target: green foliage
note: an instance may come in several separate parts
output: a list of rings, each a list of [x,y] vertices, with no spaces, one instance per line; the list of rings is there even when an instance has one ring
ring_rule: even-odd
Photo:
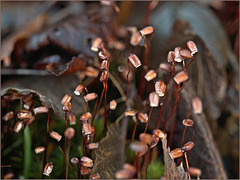
[[[159,160],[154,160],[156,161],[151,161],[148,167],[147,174],[147,178],[150,179],[160,179],[164,174],[164,168],[165,168],[163,163]]]

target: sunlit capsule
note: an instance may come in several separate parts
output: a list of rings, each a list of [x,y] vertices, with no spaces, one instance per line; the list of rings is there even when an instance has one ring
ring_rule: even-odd
[[[144,76],[147,81],[150,81],[156,78],[157,74],[154,70],[151,70],[147,72],[145,76]]]
[[[7,113],[3,116],[3,120],[6,121],[7,121],[13,118],[14,117],[14,113],[15,112],[11,111]]]
[[[69,140],[70,140],[74,137],[75,133],[75,132],[74,128],[70,127],[66,129],[64,133],[65,137]]]
[[[109,68],[109,61],[107,60],[103,60],[100,67],[102,71],[104,70],[108,70]]]
[[[137,67],[141,66],[141,62],[138,57],[134,54],[131,54],[131,56],[130,54],[128,58],[129,60],[135,68],[139,68]]]
[[[109,49],[110,48],[113,48],[118,50],[121,51],[125,49],[126,48],[124,43],[120,41],[113,41],[113,42],[108,44]]]
[[[15,124],[14,128],[14,132],[19,133],[20,129],[21,130],[23,126],[23,121],[19,121]]]
[[[93,160],[85,156],[84,155],[81,159],[82,162],[93,163]]]
[[[165,95],[166,87],[165,83],[163,81],[159,80],[155,82],[155,90],[158,95],[158,96],[163,97]]]
[[[188,41],[187,44],[187,46],[191,52],[192,56],[193,55],[197,52],[198,52],[198,50],[196,44],[192,41]]]
[[[174,78],[174,79],[177,84],[179,84],[187,80],[188,78],[187,72],[183,71],[182,71],[178,73],[177,73]]]
[[[78,166],[79,164],[79,159],[75,157],[71,158],[71,163],[74,165]]]
[[[88,175],[90,173],[90,169],[86,167],[82,166],[81,169],[81,175]]]
[[[99,173],[94,174],[90,175],[90,179],[99,179],[100,177]]]
[[[54,163],[50,162],[45,165],[43,174],[47,176],[49,176],[53,169],[53,164]]]
[[[98,55],[99,55],[100,59],[104,60],[108,60],[109,62],[110,56],[106,51],[100,51]]]
[[[28,126],[35,120],[35,117],[33,115],[31,118],[24,121],[25,125]]]
[[[13,173],[9,172],[4,175],[4,179],[13,179],[14,175]]]
[[[131,45],[136,46],[138,45],[142,38],[141,34],[137,31],[133,32],[131,36],[130,43]]]
[[[91,133],[94,134],[96,133],[96,131],[94,127],[92,125],[91,128]]]
[[[158,107],[159,101],[159,97],[157,93],[155,92],[153,92],[149,94],[150,107]]]
[[[93,42],[91,48],[92,51],[97,52],[100,45],[101,45],[102,41],[103,40],[99,37],[97,37]]]
[[[107,81],[109,76],[109,72],[107,71],[103,71],[101,75],[100,80],[101,82],[106,81]]]
[[[76,124],[76,117],[75,116],[71,111],[68,116],[70,125],[72,125]]]
[[[31,111],[27,110],[19,110],[17,113],[18,120],[19,119],[24,120],[29,119],[33,116],[32,115]]]
[[[201,114],[203,109],[202,106],[202,102],[198,97],[194,97],[196,98],[193,98],[192,103],[193,110],[195,114]]]
[[[83,162],[82,163],[83,168],[84,167],[88,167],[89,168],[93,167],[93,163]]]
[[[180,54],[181,47],[176,47],[174,51],[174,61],[178,62],[182,62],[183,59]]]
[[[35,153],[38,154],[39,154],[45,151],[47,149],[45,147],[41,146],[36,148],[35,149]]]
[[[89,143],[91,144],[87,144],[87,148],[91,150],[96,149],[100,146],[99,145],[98,143]]]
[[[168,64],[164,63],[160,63],[159,68],[165,71],[166,71],[170,72],[171,70],[171,66]]]
[[[183,145],[182,150],[183,152],[187,152],[191,150],[194,146],[194,143],[191,141]]]
[[[143,36],[151,34],[154,32],[154,28],[152,26],[148,26],[146,27],[141,30],[140,31],[141,35]]]
[[[85,87],[85,86],[81,84],[79,85],[78,85],[74,91],[74,94],[78,96],[81,94]]]
[[[201,169],[196,168],[192,167],[191,166],[188,170],[187,168],[187,172],[192,176],[200,177],[202,173]]]
[[[131,150],[135,152],[140,153],[139,156],[140,156],[146,153],[148,149],[148,146],[145,144],[141,142],[132,142],[129,147],[130,147]]]
[[[56,141],[60,141],[62,137],[61,135],[54,131],[53,131],[51,132],[50,133],[50,137],[53,137],[51,138],[58,140]]]
[[[184,58],[190,59],[192,56],[190,51],[186,49],[181,49],[180,51],[180,55]]]
[[[139,136],[139,140],[145,144],[147,144],[147,145],[151,144],[153,140],[151,135],[147,133],[141,133]]]
[[[115,110],[117,106],[117,102],[115,100],[111,100],[113,101],[110,101],[110,108],[111,110]]]
[[[153,134],[152,137],[153,141],[151,147],[151,148],[155,147],[158,143],[160,138],[157,136]]]
[[[147,123],[148,119],[148,117],[146,113],[145,114],[141,112],[140,111],[137,115],[138,120],[142,123]]]
[[[70,112],[71,110],[71,102],[66,102],[63,107],[63,110],[66,112]]]
[[[80,121],[83,121],[87,122],[92,116],[90,112],[88,112],[84,114],[80,117]]]
[[[71,95],[67,94],[62,98],[61,104],[63,104],[63,106],[66,102],[70,102],[72,98]]]
[[[84,97],[84,98],[86,102],[91,101],[97,98],[98,95],[95,93],[90,93],[85,96]]]
[[[184,126],[189,126],[190,127],[194,125],[194,124],[193,120],[189,119],[184,119],[182,122]]]
[[[167,58],[167,61],[170,63],[174,63],[175,55],[174,51],[169,51]]]
[[[138,113],[135,111],[126,111],[125,114],[126,118],[128,116],[134,116]]]
[[[173,150],[170,152],[170,157],[173,159],[180,157],[183,155],[182,149],[181,148],[177,148]]]
[[[34,108],[33,110],[35,115],[43,113],[48,113],[49,111],[50,110],[46,107],[42,106],[40,107]]]
[[[85,75],[89,77],[96,78],[98,76],[99,72],[98,70],[90,66],[88,68],[87,66],[85,73],[87,74]]]
[[[155,135],[161,139],[163,139],[165,136],[164,132],[159,129],[154,129],[152,133],[154,135]]]
[[[92,133],[91,129],[92,131],[92,129],[90,124],[86,122],[84,122],[82,126],[82,131],[83,135],[88,135]]]

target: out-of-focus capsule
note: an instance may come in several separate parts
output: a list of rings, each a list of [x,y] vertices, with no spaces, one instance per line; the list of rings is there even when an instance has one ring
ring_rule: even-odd
[[[130,54],[128,58],[129,60],[135,68],[139,68],[137,67],[141,66],[141,62],[138,57],[134,54]]]
[[[193,98],[192,103],[193,110],[195,114],[201,114],[203,110],[202,106],[202,102],[198,97],[194,97],[196,98]]]
[[[139,153],[139,156],[141,156],[147,152],[148,148],[149,147],[145,144],[141,142],[132,142],[129,147],[130,147],[131,150],[137,153]]]
[[[35,153],[38,154],[39,154],[45,151],[47,149],[43,146],[42,146],[35,148]]]
[[[49,111],[50,110],[46,107],[42,106],[40,107],[34,108],[33,110],[35,115],[43,113],[48,113]]]
[[[82,162],[93,163],[93,160],[88,157],[84,156],[81,158],[81,160]]]
[[[182,150],[182,151],[187,152],[191,150],[194,146],[194,143],[191,141],[187,142],[187,143],[183,145]]]
[[[153,141],[151,147],[151,148],[155,147],[158,143],[160,138],[157,136],[153,134],[152,133],[152,137]]]
[[[100,71],[90,66],[88,67],[87,67],[85,72],[86,74],[86,76],[94,78],[98,77],[99,72]]]
[[[19,133],[20,129],[21,130],[23,126],[23,121],[19,121],[15,124],[14,128],[14,132]]]
[[[151,70],[147,72],[145,76],[144,76],[147,81],[150,81],[156,78],[157,74],[154,70]]]
[[[91,123],[83,122],[82,127],[82,134],[84,135],[88,135],[92,133],[92,128],[90,124]]]
[[[140,31],[141,35],[144,36],[151,34],[154,32],[154,28],[152,26],[148,26],[146,27],[141,30]]]
[[[89,168],[93,167],[93,163],[83,162],[82,163],[83,168],[84,167],[88,167]]]
[[[155,135],[161,139],[163,139],[165,135],[164,132],[159,129],[154,129],[152,133],[154,135]]]
[[[53,164],[54,163],[50,162],[46,164],[43,172],[44,175],[49,176],[53,169]]]
[[[75,157],[71,158],[71,163],[74,165],[78,166],[79,164],[79,159]]]
[[[174,78],[174,79],[177,84],[179,84],[187,80],[188,78],[187,72],[183,71],[182,71],[178,73],[177,73]]]
[[[199,178],[200,177],[202,172],[201,169],[196,168],[192,167],[191,166],[188,170],[187,168],[187,172],[192,176],[195,176]]]
[[[168,64],[164,63],[160,63],[159,68],[165,71],[166,71],[170,72],[171,70],[171,66]]]
[[[151,144],[153,140],[151,135],[147,133],[141,133],[139,136],[139,140],[145,144],[147,144],[147,145]]]
[[[98,95],[95,93],[90,93],[85,96],[84,97],[84,98],[86,102],[91,101],[97,98]]]
[[[134,116],[138,113],[135,111],[126,111],[125,114],[126,118],[128,116]]]
[[[103,60],[100,67],[102,71],[104,70],[108,70],[109,68],[109,61],[107,60]]]
[[[4,175],[4,179],[13,179],[14,175],[13,173],[9,172]]]
[[[130,43],[131,45],[136,46],[138,45],[142,38],[141,34],[137,31],[133,32],[131,36]]]
[[[117,102],[115,100],[111,100],[113,101],[110,101],[110,108],[111,110],[115,110],[117,106]]]
[[[97,52],[99,48],[100,44],[101,46],[102,40],[100,37],[98,37],[93,41],[92,45],[91,50],[95,52]]]
[[[157,93],[155,92],[153,92],[149,94],[150,107],[158,107],[159,101],[159,97]]]
[[[155,82],[155,90],[158,95],[158,96],[163,97],[165,95],[166,87],[165,83],[163,81],[159,80]]]
[[[7,121],[13,118],[14,116],[14,112],[12,111],[10,111],[4,115],[3,118],[4,121]]]
[[[76,117],[75,116],[71,111],[68,116],[69,117],[69,121],[70,125],[72,125],[76,124]]]
[[[50,137],[53,137],[51,138],[58,140],[56,141],[60,141],[62,137],[61,135],[54,131],[53,131],[51,132],[50,133]]]
[[[89,143],[91,144],[87,144],[87,148],[91,150],[96,149],[100,146],[99,145],[98,143]]]
[[[99,173],[94,174],[90,175],[90,179],[99,179],[100,177]]]
[[[146,113],[145,114],[141,112],[140,111],[137,115],[138,120],[142,123],[147,123],[148,121],[148,117]]]
[[[82,166],[81,169],[81,175],[88,175],[90,173],[90,169],[86,167]]]
[[[69,140],[70,140],[74,137],[75,133],[75,132],[74,128],[70,127],[66,129],[64,133],[65,137]]]
[[[174,51],[169,51],[167,58],[167,61],[170,63],[174,63],[175,55]]]

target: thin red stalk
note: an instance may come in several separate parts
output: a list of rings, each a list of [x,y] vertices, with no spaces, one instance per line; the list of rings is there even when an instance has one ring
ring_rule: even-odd
[[[140,171],[141,171],[141,174],[144,167],[146,162],[148,161],[150,153],[151,145],[151,143],[148,147],[148,151],[146,156],[144,160],[144,162]]]
[[[176,116],[177,106],[179,98],[179,92],[178,94],[179,90],[179,86],[180,86],[178,83],[177,88],[177,92],[174,108],[174,113],[172,121],[171,130],[171,131],[169,139],[169,146],[170,148],[172,143],[174,131],[175,126]]]
[[[67,128],[67,112],[65,112],[65,132]],[[64,153],[65,155],[66,147],[66,140],[67,140],[65,135],[64,148]]]
[[[189,169],[189,166],[187,158],[186,151],[184,154],[186,163],[187,169]],[[191,177],[189,173],[190,172],[187,172],[189,180],[190,178],[191,180]]]
[[[98,102],[98,97],[97,95],[97,100],[96,100],[94,108],[93,115],[96,113],[96,110]],[[93,121],[94,119],[92,117],[91,125],[93,125]]]
[[[149,21],[152,10],[150,6],[151,2],[148,2],[148,4],[145,16],[144,22],[144,26],[145,26],[149,25]]]
[[[164,101],[164,97],[166,96],[164,96],[161,101],[159,110],[158,119],[157,123],[156,128],[159,128],[161,119],[162,116],[163,119],[163,123],[164,121],[164,116],[161,114],[163,114],[162,111],[162,106]]]
[[[107,90],[108,88],[107,81],[105,81],[105,96],[104,109],[104,128],[106,131],[107,127],[107,109],[106,111],[107,103]]]
[[[112,110],[110,108],[107,118],[108,120],[111,114]]]
[[[145,104],[142,109],[142,113],[144,111],[146,106],[149,102],[149,98],[148,98],[145,103]]]
[[[64,178],[68,179],[68,175],[69,163],[69,154],[71,143],[71,142],[69,139],[68,142],[66,154],[66,159],[67,163],[66,168],[66,177]]]
[[[132,138],[131,139],[131,143],[132,143],[135,136],[136,129],[137,127],[137,123],[138,121],[136,119],[135,125],[133,131]]]
[[[181,145],[181,149],[182,147],[184,138],[187,126],[185,126],[184,129],[182,137]],[[179,157],[177,163],[177,167],[182,160],[182,157]]]
[[[133,165],[137,168],[136,162],[138,158],[139,154],[140,153],[137,153],[134,159],[134,161]]]
[[[79,162],[78,167],[78,174],[77,179],[80,179],[81,171],[81,162]]]
[[[148,121],[145,127],[144,133],[146,133],[146,132],[150,119],[153,108],[154,107],[151,107],[148,118]]]
[[[184,59],[182,60],[183,66],[182,70],[186,69],[185,68],[185,63]]]
[[[185,72],[193,61],[194,59],[194,55],[193,57],[186,67],[185,70]]]
[[[92,123],[93,124],[95,117],[100,107],[103,96],[103,95],[105,91],[105,83],[103,83],[103,88],[100,98],[98,106],[96,112],[93,114]]]
[[[128,68],[127,79],[128,83],[126,95],[126,99],[124,107],[124,112],[125,110],[127,105],[129,90],[130,82],[130,78],[129,77],[131,69],[130,65],[130,61],[128,59],[127,63],[128,61]]]

